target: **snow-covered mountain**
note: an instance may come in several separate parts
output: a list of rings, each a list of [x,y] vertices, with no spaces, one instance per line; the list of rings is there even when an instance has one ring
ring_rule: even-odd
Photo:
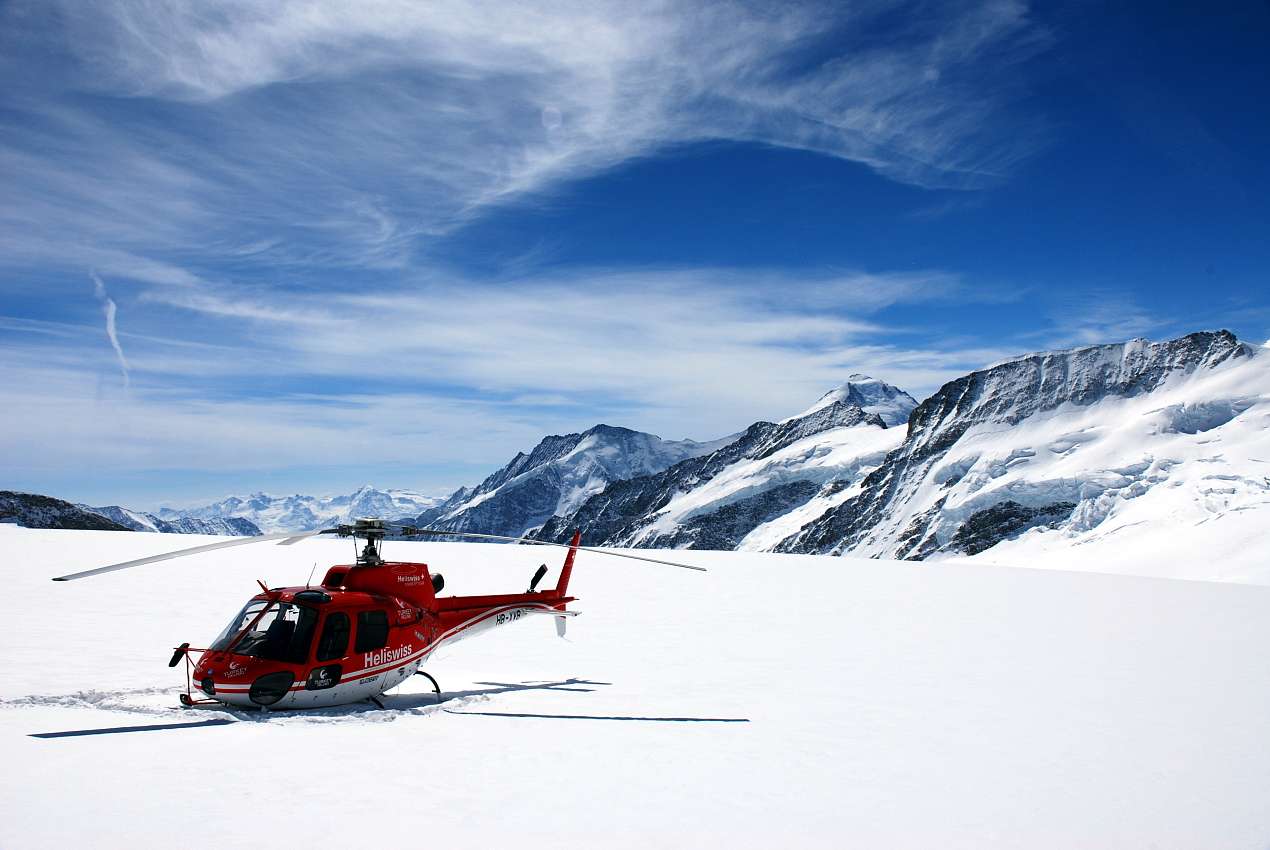
[[[1197,333],[1162,343],[1143,340],[1028,355],[977,371],[944,385],[912,413],[905,439],[863,483],[859,494],[826,512],[778,544],[778,551],[919,559],[948,554],[967,554],[1029,565],[1042,552],[1060,553],[1065,569],[1118,551],[1131,561],[1147,549],[1216,556],[1243,541],[1264,547],[1260,531],[1270,526],[1270,354],[1222,331]]]
[[[119,506],[92,507],[80,504],[84,510],[93,512],[134,531],[225,536],[255,536],[263,532],[249,520],[241,517],[209,518],[178,517],[167,521],[154,514],[135,511]]]
[[[126,531],[132,530],[129,526],[112,520],[91,509],[48,496],[10,491],[0,491],[0,521],[37,529],[68,529]]]
[[[848,382],[826,394],[808,410],[777,423],[757,422],[732,442],[707,455],[685,460],[657,474],[614,482],[569,513],[561,513],[547,522],[537,536],[562,542],[577,528],[591,545],[724,549],[766,549],[856,493],[856,484],[904,438],[902,429],[891,427],[905,421],[916,403],[908,394],[888,384],[862,375],[852,375]]]
[[[472,489],[462,488],[440,505],[419,515],[416,522],[433,528],[517,536],[538,527],[555,515],[572,513],[581,504],[613,482],[655,473],[683,460],[710,453],[734,438],[702,443],[690,440],[668,441],[647,433],[601,424],[580,433],[545,437],[529,454],[519,453],[506,465]]]
[[[163,508],[158,515],[159,519],[173,524],[187,519],[204,520],[246,519],[265,533],[312,530],[348,521],[356,517],[369,516],[391,519],[400,519],[413,517],[441,502],[441,498],[401,489],[380,490],[367,485],[347,495],[329,496],[290,495],[280,496],[259,492],[245,497],[233,496],[206,506],[189,509]]]

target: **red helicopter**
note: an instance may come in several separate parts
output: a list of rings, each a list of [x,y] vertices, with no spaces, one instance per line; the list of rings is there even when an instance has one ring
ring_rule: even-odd
[[[353,564],[330,566],[320,586],[269,588],[263,585],[208,648],[192,648],[187,642],[175,648],[169,667],[186,660],[186,691],[179,696],[184,706],[218,703],[261,710],[327,707],[367,700],[383,707],[378,697],[416,673],[428,678],[440,699],[439,683],[419,667],[440,647],[532,615],[553,616],[559,635],[564,636],[566,617],[577,615],[566,606],[576,598],[566,594],[578,550],[702,571],[700,567],[580,546],[580,531],[568,545],[523,538],[392,525],[377,519],[358,519],[352,524],[298,534],[278,533],[203,545],[57,577],[53,581],[67,581],[212,550],[276,539],[285,546],[316,535],[333,534],[365,541]],[[536,569],[526,593],[439,597],[445,580],[422,563],[384,561],[380,555],[384,539],[388,537],[442,536],[504,540],[569,549],[554,589],[536,590],[548,570],[545,564]]]

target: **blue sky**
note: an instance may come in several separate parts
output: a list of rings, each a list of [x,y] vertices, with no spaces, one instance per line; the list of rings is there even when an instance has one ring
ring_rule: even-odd
[[[338,492],[369,482],[439,493],[475,481],[542,437],[605,422],[703,440],[796,412],[854,372],[868,372],[921,396],[961,373],[1030,350],[1225,327],[1254,342],[1270,338],[1270,58],[1270,12],[1264,4],[810,3],[806,4],[398,2],[45,2],[0,2],[0,344],[3,353],[2,486],[140,507],[208,501],[234,491]]]

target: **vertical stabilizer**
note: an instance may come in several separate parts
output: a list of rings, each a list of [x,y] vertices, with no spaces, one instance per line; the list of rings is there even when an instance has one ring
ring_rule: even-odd
[[[556,594],[562,597],[566,595],[577,550],[580,543],[580,530],[576,530],[571,541],[569,550],[564,563],[556,588]]]

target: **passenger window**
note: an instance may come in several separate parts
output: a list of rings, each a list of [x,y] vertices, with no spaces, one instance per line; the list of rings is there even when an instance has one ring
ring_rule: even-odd
[[[319,642],[317,650],[317,660],[324,661],[343,657],[347,650],[350,632],[350,620],[344,612],[332,612],[327,616]]]
[[[388,616],[385,610],[359,612],[355,651],[361,653],[381,648],[386,645],[388,634]]]

